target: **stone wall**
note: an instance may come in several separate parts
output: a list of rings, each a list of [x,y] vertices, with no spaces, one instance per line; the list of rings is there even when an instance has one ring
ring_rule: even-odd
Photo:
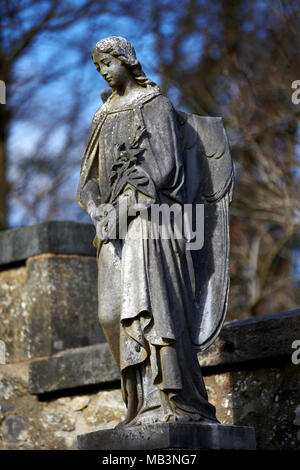
[[[260,317],[226,324],[215,344],[199,357],[205,376],[205,381],[209,395],[216,406],[218,419],[224,424],[251,425],[255,427],[258,449],[300,449],[300,364],[293,364],[292,359],[293,350],[291,345],[295,340],[300,338],[300,309],[295,311]]]
[[[52,222],[0,233],[0,339],[6,344],[5,364],[0,365],[0,449],[76,449],[76,435],[100,429],[111,428],[123,419],[125,412],[120,390],[119,373],[97,321],[97,302],[96,293],[97,269],[94,250],[91,244],[94,234],[91,225],[69,222]],[[256,430],[258,449],[300,449],[300,366],[292,363],[292,342],[300,339],[300,310],[275,315],[227,323],[216,342],[206,351],[199,356],[210,401],[216,405],[218,419],[225,424],[252,425]]]
[[[73,222],[49,222],[15,230],[0,232],[0,339],[6,343],[6,363],[18,362],[41,356],[48,356],[61,350],[94,344],[105,340],[97,319],[97,266],[95,258],[95,251],[92,245],[93,227],[88,224],[77,224]]]

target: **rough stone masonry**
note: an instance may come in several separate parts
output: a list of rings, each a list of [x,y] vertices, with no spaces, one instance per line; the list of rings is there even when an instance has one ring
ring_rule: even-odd
[[[83,250],[75,241],[85,239],[84,246],[90,250],[94,230],[90,225],[65,222],[49,223],[0,233],[0,340],[4,341],[6,348],[6,363],[0,365],[0,449],[76,449],[76,435],[113,427],[125,417],[125,411],[120,392],[119,374],[107,344],[98,342],[97,298],[93,299],[89,305],[85,305],[84,298],[86,285],[96,283],[96,270],[95,252]],[[199,356],[210,401],[216,406],[218,419],[224,424],[247,425],[256,427],[257,449],[300,449],[300,365],[292,362],[292,343],[300,338],[300,310],[227,323],[215,344]],[[62,298],[56,297],[53,306],[49,304],[43,287],[36,283],[34,289],[40,300],[31,311],[28,291],[34,265],[46,279],[50,279],[57,292],[61,290],[68,300],[65,304]],[[47,328],[40,328],[37,345],[31,346],[36,339],[31,320],[32,312],[43,319],[45,304],[47,307]],[[65,323],[62,336],[57,322],[55,305],[60,305]],[[32,242],[32,249],[20,250],[20,240],[25,239]],[[77,269],[83,269],[83,284],[77,283]],[[57,253],[57,246],[61,246],[59,236],[70,241]],[[76,312],[80,312],[80,321],[77,320]],[[74,302],[73,295],[82,300]],[[86,363],[93,365],[90,371]]]

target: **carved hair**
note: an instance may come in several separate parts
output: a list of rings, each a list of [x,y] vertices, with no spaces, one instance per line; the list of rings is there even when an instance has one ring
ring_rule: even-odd
[[[146,76],[142,69],[140,62],[137,60],[135,50],[128,40],[122,37],[114,36],[110,36],[112,37],[105,38],[97,42],[92,51],[92,57],[100,52],[104,53],[108,53],[114,57],[118,58],[130,71],[134,79],[138,85],[145,87],[149,86],[159,90],[159,88],[157,84],[148,78]]]

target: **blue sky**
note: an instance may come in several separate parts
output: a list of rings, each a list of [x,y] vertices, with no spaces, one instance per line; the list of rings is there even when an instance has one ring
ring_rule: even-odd
[[[89,125],[94,113],[101,104],[100,91],[108,85],[97,72],[91,59],[90,52],[97,41],[111,35],[124,36],[134,45],[137,55],[147,76],[160,85],[161,80],[157,69],[154,40],[147,10],[151,2],[147,2],[142,5],[145,18],[142,35],[140,25],[130,17],[113,15],[105,13],[88,21],[83,20],[61,32],[40,34],[28,53],[16,62],[14,72],[16,78],[14,87],[10,91],[10,101],[17,111],[11,129],[8,143],[9,165],[8,177],[16,185],[22,177],[19,166],[20,157],[24,162],[41,150],[55,158],[61,158],[61,151],[67,134],[65,125],[60,123],[67,111],[74,106],[75,101],[73,93],[76,88],[81,97],[80,121],[76,123],[79,132],[84,131],[87,139]],[[13,227],[45,220],[47,200],[43,202],[33,215],[27,215],[28,210],[19,199],[12,197],[9,202],[9,225]],[[66,213],[53,214],[55,219],[85,219],[85,215],[78,212],[76,201],[76,189],[78,181],[80,164],[75,167],[71,167],[66,177],[69,181],[58,189],[58,197],[64,197],[62,191],[71,192],[75,204],[66,208]],[[192,34],[183,45],[183,58],[191,63],[197,63],[202,52],[203,40],[199,34]],[[32,193],[44,191],[50,183],[45,176],[30,174]],[[174,13],[171,6],[164,17],[162,31],[165,36],[171,36],[174,30]],[[74,162],[78,162],[79,155],[83,155],[86,142],[83,136],[81,146],[73,150]],[[55,80],[50,80],[41,86],[40,81],[46,74],[56,72],[60,74]],[[167,95],[177,107],[179,95],[174,86]],[[83,39],[88,47],[86,54],[83,58],[79,45]],[[29,26],[33,20],[30,12],[23,22],[23,26]],[[44,134],[51,137],[45,142],[39,142]],[[30,203],[31,194],[27,194],[23,197]],[[166,0],[166,4],[170,6],[170,0]],[[176,9],[185,7],[184,3]],[[82,0],[75,0],[80,4]],[[25,94],[26,100],[22,101]],[[43,6],[43,0],[39,7]]]
[[[91,59],[90,52],[97,41],[111,35],[118,35],[127,37],[135,46],[137,55],[143,66],[145,72],[150,78],[159,83],[160,77],[153,69],[155,58],[152,35],[150,33],[142,36],[138,35],[137,25],[131,18],[103,15],[94,25],[83,21],[58,35],[48,34],[42,34],[28,53],[15,64],[16,86],[11,91],[10,101],[12,105],[18,108],[24,93],[28,92],[28,98],[19,109],[23,112],[17,112],[16,119],[12,125],[8,145],[8,151],[10,160],[9,171],[9,180],[16,181],[23,176],[18,174],[18,167],[17,162],[21,155],[22,159],[31,158],[38,144],[40,137],[44,134],[48,124],[51,137],[47,145],[50,152],[58,156],[65,139],[65,127],[59,123],[59,119],[64,116],[64,111],[69,109],[74,103],[73,91],[77,85],[83,101],[80,117],[80,127],[86,130],[87,139],[88,129],[93,115],[101,103],[100,92],[107,84],[97,72]],[[12,199],[10,203],[11,207],[9,218],[10,226],[15,227],[23,223],[26,210],[20,203]],[[71,168],[68,175],[69,185],[74,197],[74,208],[76,204],[76,189],[78,181],[80,164],[77,169]],[[40,80],[46,72],[62,69],[61,77],[39,87]],[[76,40],[80,41],[83,37],[87,37],[90,45],[88,55],[83,60],[76,46]],[[31,179],[34,187],[47,185],[47,179],[37,175]],[[74,218],[69,212],[61,215],[57,218]],[[84,155],[84,141],[82,147],[77,149],[79,154]],[[43,206],[40,214],[36,214],[37,218],[43,218]],[[66,45],[65,49],[61,51],[62,40]],[[34,216],[31,222],[30,217],[28,223],[34,223]],[[24,121],[24,110],[27,117]],[[58,121],[55,128],[55,117]]]

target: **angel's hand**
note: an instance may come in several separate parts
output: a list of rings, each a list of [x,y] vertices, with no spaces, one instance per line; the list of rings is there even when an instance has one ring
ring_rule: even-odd
[[[95,208],[93,212],[93,221],[95,225],[98,238],[107,241],[111,239],[122,238],[126,235],[127,229],[128,208],[136,202],[135,191],[130,185],[127,185],[122,195],[112,204],[103,204]]]
[[[95,219],[96,232],[99,239],[108,241],[110,239],[115,239],[117,236],[117,232],[118,216],[117,209],[113,205],[105,204],[99,207],[98,207],[96,212]]]
[[[87,204],[86,210],[92,221],[95,226],[96,226],[96,220],[95,218],[97,214],[97,207],[94,201],[92,200],[90,200]]]

